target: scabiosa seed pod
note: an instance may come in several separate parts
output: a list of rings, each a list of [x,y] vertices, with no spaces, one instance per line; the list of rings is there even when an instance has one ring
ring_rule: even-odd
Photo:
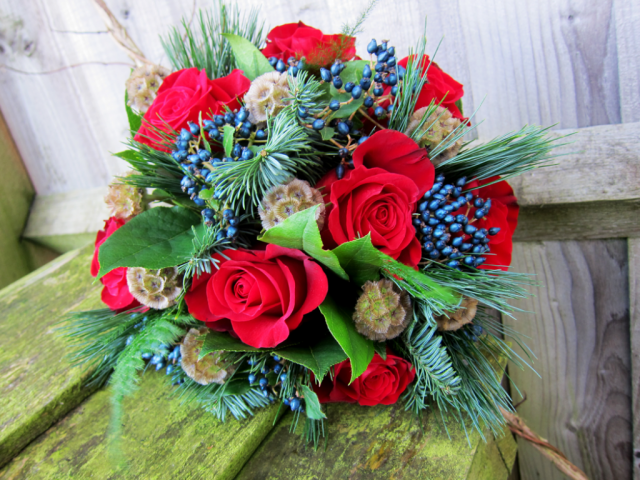
[[[274,71],[262,75],[254,79],[249,89],[244,98],[245,106],[249,113],[249,121],[260,126],[266,124],[267,116],[267,111],[270,118],[273,117],[286,106],[285,100],[291,96],[289,91],[287,75]]]
[[[316,211],[316,220],[321,231],[325,220],[325,206],[322,195],[320,191],[310,186],[308,182],[294,178],[284,184],[272,187],[265,194],[258,211],[261,219],[263,227],[267,230],[276,226],[295,213],[308,209],[316,205],[320,205]]]
[[[170,70],[158,65],[149,65],[145,64],[133,70],[126,82],[126,87],[128,94],[128,105],[133,107],[141,113],[146,113],[148,109],[157,96],[157,92],[164,79],[170,74]]]
[[[430,151],[439,144],[454,130],[461,124],[460,120],[453,117],[449,110],[443,107],[439,106],[427,119],[424,123],[422,129],[422,135],[418,142],[421,147],[427,147]],[[457,155],[462,145],[462,139],[458,139],[456,142],[441,153],[432,161],[436,166],[444,161]],[[429,107],[423,107],[414,112],[411,118],[405,134],[411,136],[419,125],[422,118]]]
[[[221,359],[221,352],[212,352],[199,359],[201,350],[205,340],[205,334],[209,331],[205,326],[199,329],[191,328],[180,345],[181,361],[182,368],[187,375],[201,385],[206,385],[211,383],[224,384],[226,378],[230,376],[235,369],[234,365],[228,364]]]
[[[141,267],[132,267],[127,269],[127,283],[130,291],[134,298],[144,305],[156,309],[165,309],[175,304],[177,298],[181,292],[182,288],[182,284],[181,279],[178,275],[178,271],[177,267],[170,267],[157,270],[148,270]]]
[[[474,319],[477,311],[478,300],[468,297],[464,297],[462,302],[459,308],[453,312],[446,313],[443,315],[435,317],[435,319],[438,325],[438,330],[443,331],[452,331],[457,330],[469,323]]]
[[[383,279],[375,282],[368,281],[362,286],[363,292],[358,299],[352,319],[359,333],[372,340],[383,341],[397,337],[407,326],[411,313],[411,302],[408,293],[399,289],[393,282],[387,279]]]
[[[124,184],[119,179],[109,184],[109,190],[104,199],[110,212],[111,216],[123,220],[127,220],[139,214],[143,211],[142,198],[143,190],[133,186]],[[125,176],[131,175],[134,172],[128,172]]]

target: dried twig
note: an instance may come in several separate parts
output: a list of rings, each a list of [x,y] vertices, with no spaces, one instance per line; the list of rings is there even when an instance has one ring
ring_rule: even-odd
[[[589,480],[584,472],[568,460],[562,452],[531,430],[517,414],[509,412],[501,408],[502,413],[509,427],[512,432],[528,441],[547,458],[563,473],[573,480]]]

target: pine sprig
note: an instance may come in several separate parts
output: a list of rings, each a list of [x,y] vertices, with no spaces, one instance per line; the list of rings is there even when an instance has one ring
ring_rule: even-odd
[[[362,33],[362,26],[373,10],[377,4],[379,0],[370,0],[369,4],[363,9],[355,23],[351,27],[348,23],[344,23],[342,27],[342,34],[346,36],[355,36],[360,33]]]
[[[438,165],[438,172],[453,178],[466,177],[481,180],[498,175],[504,180],[518,175],[541,166],[547,166],[550,160],[561,155],[551,155],[551,149],[564,145],[556,142],[565,137],[552,138],[547,135],[551,127],[525,126],[521,130],[503,135],[483,144],[468,148],[463,148],[459,154]],[[444,142],[433,151],[434,156],[441,152]]]
[[[215,12],[204,13],[200,10],[197,27],[191,27],[186,19],[182,20],[182,32],[174,27],[166,37],[161,37],[162,45],[173,68],[177,70],[193,67],[206,70],[208,78],[216,79],[227,75],[238,66],[229,42],[222,37],[222,33],[231,33],[243,37],[259,48],[263,42],[263,23],[258,22],[259,12],[257,8],[252,8],[245,16],[237,4],[228,6],[221,0],[217,0]]]

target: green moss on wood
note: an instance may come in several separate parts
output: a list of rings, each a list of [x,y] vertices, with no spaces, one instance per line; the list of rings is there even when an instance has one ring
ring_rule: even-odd
[[[194,405],[182,405],[169,386],[165,376],[151,371],[142,378],[140,389],[132,397],[124,399],[122,436],[116,444],[108,434],[111,406],[110,392],[106,389],[98,392],[34,442],[0,472],[0,478],[23,479],[96,478],[120,478],[149,480],[170,478],[183,479],[200,479],[209,478],[219,480],[233,479],[273,426],[277,413],[277,406],[258,411],[255,417],[240,421],[230,420],[223,424],[215,419],[213,415]]]
[[[82,401],[91,391],[81,386],[86,374],[80,369],[71,367],[64,357],[67,351],[65,340],[54,330],[54,326],[67,311],[97,308],[101,303],[99,299],[100,285],[95,283],[89,273],[92,248],[88,247],[65,255],[17,281],[0,291],[0,396],[2,403],[0,410],[0,466],[9,460],[26,445]]]

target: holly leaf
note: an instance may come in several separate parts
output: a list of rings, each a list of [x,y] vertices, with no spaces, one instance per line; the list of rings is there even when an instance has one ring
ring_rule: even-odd
[[[142,116],[134,112],[132,108],[128,104],[128,93],[125,89],[125,107],[130,128],[133,136],[139,129],[141,125],[142,121]]]
[[[328,294],[324,301],[319,307],[320,311],[324,316],[328,327],[332,335],[349,358],[351,363],[352,374],[350,383],[360,376],[366,369],[373,358],[374,354],[374,346],[372,341],[362,336],[356,329],[350,312],[334,302]]]
[[[225,157],[231,157],[232,152],[233,148],[235,128],[230,125],[224,125],[223,130],[223,146],[225,153]]]
[[[251,80],[265,73],[274,71],[274,69],[269,63],[266,57],[251,42],[240,36],[229,33],[223,33],[222,35],[230,44],[234,54],[238,67],[243,71],[245,76]]]
[[[317,394],[311,389],[306,385],[302,385],[301,388],[303,396],[305,401],[306,413],[307,417],[314,420],[319,420],[328,418],[322,411],[321,406]]]
[[[303,366],[311,370],[316,377],[317,381],[321,381],[328,372],[331,367],[347,359],[347,355],[333,337],[326,337],[313,345],[309,346],[299,345],[276,350],[275,353],[282,358]]]
[[[197,232],[204,235],[204,228],[198,215],[184,208],[178,207],[169,208],[163,207],[157,207],[146,211],[135,217],[112,234],[102,245],[99,250],[99,257],[100,269],[98,278],[118,267],[141,267],[149,269],[157,269],[179,265],[189,260],[193,247],[193,239]],[[194,225],[198,225],[195,229],[191,229]]]
[[[384,254],[372,245],[370,232],[364,237],[348,242],[342,244],[332,250],[338,259],[342,268],[346,271],[352,281],[360,286],[367,281],[377,281],[380,277],[380,269],[384,263]]]
[[[324,250],[321,237],[315,217],[315,213],[319,205],[313,207],[296,213],[277,226],[266,231],[258,240],[268,243],[279,245],[284,247],[302,250],[319,262],[327,267],[344,280],[350,279],[347,274],[341,266],[339,260],[333,252],[328,250]]]

